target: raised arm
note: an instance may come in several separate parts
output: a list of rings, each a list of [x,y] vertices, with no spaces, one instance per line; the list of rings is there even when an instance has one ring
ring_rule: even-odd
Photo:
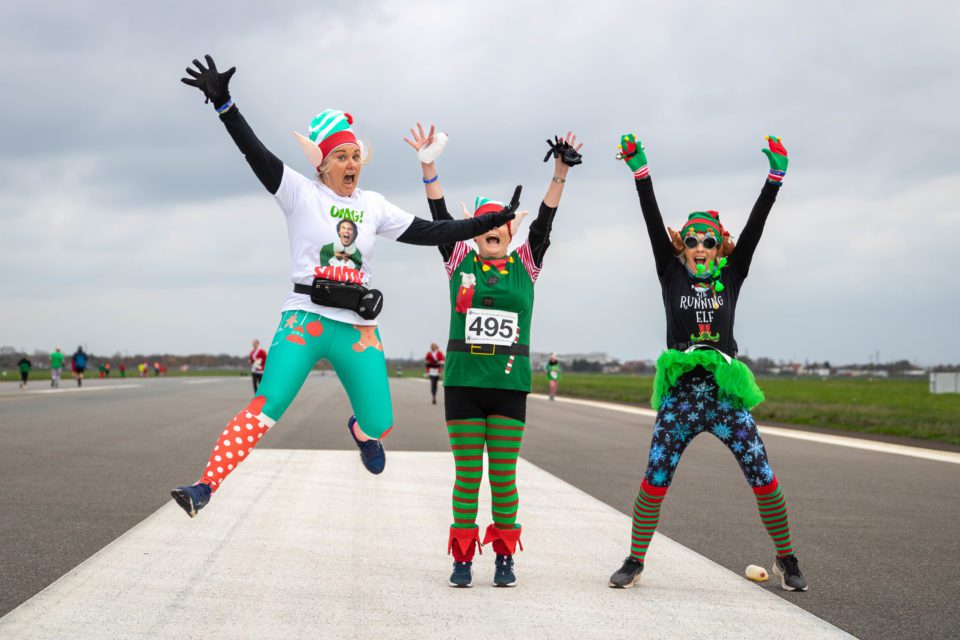
[[[674,257],[674,249],[670,237],[665,229],[663,220],[655,197],[644,148],[639,140],[632,134],[626,134],[621,137],[621,142],[617,158],[624,160],[633,173],[643,215],[654,256],[657,275],[662,278],[666,272],[668,261]]]
[[[432,219],[435,221],[454,220],[447,210],[436,167],[436,161],[445,146],[446,133],[440,139],[436,134],[435,125],[430,125],[429,133],[425,132],[422,124],[418,122],[416,129],[410,128],[411,138],[403,140],[414,149],[421,160],[422,178]],[[455,242],[437,246],[445,263],[449,260],[455,248]]]
[[[550,234],[554,217],[560,202],[569,168],[582,163],[582,157],[578,150],[584,145],[576,143],[576,136],[569,131],[565,137],[554,136],[554,140],[546,140],[550,148],[544,158],[545,163],[553,156],[554,160],[553,174],[536,219],[531,224],[528,236],[532,256],[536,266],[541,268],[544,255],[550,244]]]
[[[283,163],[263,145],[239,111],[229,93],[229,81],[237,69],[233,67],[223,73],[219,73],[211,56],[205,55],[206,67],[197,60],[192,60],[197,69],[187,68],[186,72],[190,77],[180,79],[183,83],[200,89],[206,97],[206,102],[213,102],[214,107],[229,133],[259,180],[271,194],[276,194],[282,180]]]
[[[731,255],[730,263],[732,268],[736,269],[741,278],[747,277],[754,252],[758,244],[764,228],[767,217],[775,201],[788,165],[787,151],[781,142],[780,138],[773,136],[766,136],[770,148],[762,150],[768,159],[770,167],[767,178],[759,196],[755,203],[745,226]]]

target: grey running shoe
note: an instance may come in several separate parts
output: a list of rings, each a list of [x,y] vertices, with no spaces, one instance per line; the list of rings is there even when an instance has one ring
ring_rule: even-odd
[[[450,577],[449,583],[451,587],[466,588],[471,587],[472,577],[472,562],[453,562],[453,572]]]
[[[513,568],[513,557],[509,555],[505,555],[497,554],[495,561],[495,573],[493,586],[498,587],[512,587],[516,585],[516,577]]]
[[[639,580],[644,567],[643,562],[631,556],[626,558],[621,568],[610,577],[609,586],[615,588],[624,588],[622,589],[632,588]]]
[[[806,591],[807,587],[807,581],[800,570],[796,556],[792,554],[790,555],[776,558],[775,563],[772,569],[772,573],[780,578],[781,588],[788,591]]]

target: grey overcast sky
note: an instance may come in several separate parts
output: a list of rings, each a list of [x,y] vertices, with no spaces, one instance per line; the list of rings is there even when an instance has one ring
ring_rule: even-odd
[[[765,179],[764,134],[780,135],[792,160],[738,305],[736,338],[747,355],[843,362],[908,358],[921,363],[960,362],[960,298],[947,284],[957,279],[960,232],[960,75],[960,4],[953,2],[507,2],[364,2],[54,3],[4,3],[0,34],[0,344],[31,350],[86,344],[92,352],[245,353],[253,336],[269,342],[290,283],[285,222],[198,91],[178,82],[190,60],[210,52],[222,68],[236,65],[232,95],[265,145],[298,171],[310,171],[290,131],[304,131],[312,115],[330,106],[349,111],[374,153],[359,185],[427,218],[418,162],[401,139],[415,122],[436,122],[451,138],[438,166],[449,202],[471,201],[476,194],[506,199],[515,184],[524,184],[524,208],[535,211],[553,171],[541,162],[547,136],[572,129],[584,142],[584,164],[570,173],[537,292],[532,344],[536,351],[602,351],[623,359],[656,358],[666,333],[659,290],[631,176],[613,157],[620,133],[636,132],[645,145],[666,223],[679,224],[691,210],[716,209],[736,236]],[[380,241],[373,284],[386,293],[381,329],[388,357],[420,356],[432,341],[445,342],[448,323],[447,283],[436,250]]]

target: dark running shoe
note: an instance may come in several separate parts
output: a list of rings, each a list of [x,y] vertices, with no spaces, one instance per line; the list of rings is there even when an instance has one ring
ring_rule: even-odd
[[[470,588],[472,580],[472,562],[453,562],[453,572],[450,577],[449,582],[450,586],[461,588]]]
[[[800,570],[798,564],[797,558],[793,554],[776,558],[775,563],[772,569],[773,574],[780,578],[781,588],[788,591],[806,591],[807,587],[807,581]]]
[[[632,588],[639,580],[644,567],[643,562],[632,557],[627,557],[624,562],[621,568],[612,575],[609,580],[609,586],[615,588],[620,588],[625,589]]]
[[[385,452],[379,440],[375,440],[361,441],[356,438],[353,427],[357,423],[355,416],[351,416],[348,422],[348,430],[360,451],[361,460],[368,471],[373,474],[378,474],[382,473],[385,467]]]
[[[197,512],[205,506],[209,501],[212,493],[209,485],[201,482],[191,486],[181,486],[171,491],[171,495],[180,507],[192,518],[196,516]]]
[[[503,555],[497,554],[495,561],[495,572],[493,586],[498,587],[512,587],[516,585],[516,577],[513,568],[513,557],[509,555]]]

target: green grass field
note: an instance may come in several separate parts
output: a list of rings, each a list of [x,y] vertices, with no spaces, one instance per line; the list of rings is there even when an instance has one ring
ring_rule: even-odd
[[[960,394],[929,394],[927,380],[889,380],[797,378],[762,378],[758,380],[767,400],[753,410],[757,420],[824,427],[848,431],[893,435],[933,440],[960,445]],[[564,373],[560,386],[560,395],[649,405],[653,376],[581,374]],[[537,374],[534,381],[534,392],[547,393],[548,386],[545,376]]]

